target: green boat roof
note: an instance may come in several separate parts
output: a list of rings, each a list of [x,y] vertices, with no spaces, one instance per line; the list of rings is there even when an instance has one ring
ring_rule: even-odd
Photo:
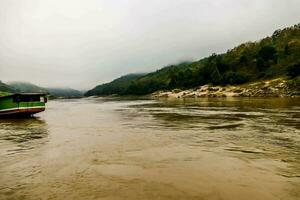
[[[45,96],[48,94],[44,93],[13,93],[15,94],[11,94],[4,96],[0,96],[0,99],[5,98],[17,96]]]

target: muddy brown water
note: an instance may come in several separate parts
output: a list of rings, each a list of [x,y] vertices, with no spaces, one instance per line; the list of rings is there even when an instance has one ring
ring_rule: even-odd
[[[274,200],[278,199],[291,200],[300,199],[300,98],[279,98],[261,99],[249,98],[184,100],[118,99],[90,98],[88,99],[50,101],[47,105],[47,110],[32,119],[0,119],[0,199],[103,199],[107,200],[136,199],[152,199],[243,200]]]

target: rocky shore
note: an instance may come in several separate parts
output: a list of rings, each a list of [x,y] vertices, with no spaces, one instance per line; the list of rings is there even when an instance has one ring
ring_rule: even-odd
[[[234,97],[289,97],[300,96],[300,91],[298,87],[292,86],[290,81],[280,78],[267,81],[263,81],[237,86],[216,86],[206,85],[191,89],[185,90],[175,89],[171,91],[159,91],[152,94],[153,97],[158,98],[211,98]]]

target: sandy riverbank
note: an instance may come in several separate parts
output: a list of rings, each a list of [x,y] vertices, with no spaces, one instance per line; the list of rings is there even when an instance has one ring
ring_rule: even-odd
[[[274,80],[263,81],[237,86],[216,86],[206,85],[191,89],[184,90],[176,89],[169,91],[159,91],[152,94],[153,97],[158,98],[166,97],[169,98],[194,98],[229,97],[289,97],[300,96],[300,90],[296,87],[292,87],[290,83],[286,80],[282,78],[272,79]]]

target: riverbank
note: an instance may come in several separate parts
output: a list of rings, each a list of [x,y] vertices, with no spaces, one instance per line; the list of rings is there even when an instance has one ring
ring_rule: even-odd
[[[208,98],[236,97],[293,97],[300,96],[300,92],[299,85],[296,84],[296,80],[287,80],[283,78],[279,78],[266,81],[261,81],[243,85],[235,86],[216,86],[206,85],[191,89],[184,90],[176,89],[169,91],[159,91],[152,94],[152,97],[157,98]]]

